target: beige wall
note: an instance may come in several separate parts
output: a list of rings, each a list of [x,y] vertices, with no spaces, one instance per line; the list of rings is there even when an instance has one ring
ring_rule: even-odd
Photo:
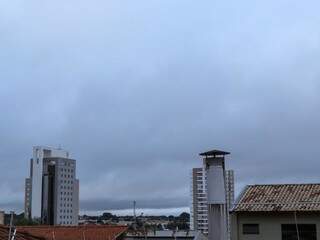
[[[4,225],[4,218],[5,212],[4,211],[0,211],[0,225]]]
[[[294,213],[243,213],[239,214],[232,214],[232,240],[281,240],[281,224],[295,224]],[[316,224],[317,230],[317,239],[320,240],[320,213],[297,213],[297,220],[298,224]],[[260,235],[242,235],[242,224],[254,223],[259,225]]]

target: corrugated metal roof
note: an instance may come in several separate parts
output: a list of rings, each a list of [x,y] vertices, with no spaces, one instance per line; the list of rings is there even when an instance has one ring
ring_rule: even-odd
[[[44,239],[33,236],[32,236],[28,234],[17,232],[15,238],[15,240],[44,240]],[[8,240],[9,231],[9,227],[1,225],[0,226],[0,240]],[[13,235],[13,230],[12,233]]]
[[[77,226],[73,227],[55,226],[35,226],[21,227],[17,227],[17,232],[34,236],[41,238],[45,240],[107,240],[115,240],[123,233],[127,230],[127,226],[117,226],[103,225],[99,226],[93,225],[91,226]]]
[[[261,212],[280,211],[284,212],[293,211],[320,211],[320,184],[281,184],[277,185],[248,185],[239,198],[234,207],[232,211],[237,212]]]

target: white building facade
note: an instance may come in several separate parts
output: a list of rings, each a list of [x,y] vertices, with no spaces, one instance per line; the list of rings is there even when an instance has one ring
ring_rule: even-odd
[[[199,231],[205,234],[208,234],[208,213],[207,190],[207,179],[206,172],[204,168],[193,168],[191,175],[191,195],[190,218],[190,229],[192,230]],[[226,204],[227,208],[227,212],[232,208],[234,201],[234,170],[226,170],[225,173]],[[227,220],[228,240],[230,236],[230,217],[227,213]]]
[[[202,168],[194,168],[192,169],[191,178],[191,196],[190,219],[190,229],[193,230],[200,231],[204,233],[208,232],[207,202],[206,193],[206,178],[205,173]]]
[[[76,161],[69,158],[69,153],[65,150],[39,146],[33,147],[33,157],[30,163],[30,178],[26,178],[25,199],[25,214],[27,218],[35,219],[44,224],[51,225],[78,225],[79,201],[79,182],[76,178]]]

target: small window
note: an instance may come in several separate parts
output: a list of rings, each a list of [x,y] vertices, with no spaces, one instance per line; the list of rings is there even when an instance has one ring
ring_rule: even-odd
[[[246,235],[255,235],[259,234],[259,224],[243,224],[243,234]]]

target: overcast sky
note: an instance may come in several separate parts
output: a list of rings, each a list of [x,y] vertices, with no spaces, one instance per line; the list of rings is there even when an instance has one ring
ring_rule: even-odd
[[[227,159],[228,168],[235,169],[237,193],[245,184],[297,182],[320,182],[320,28],[319,1],[277,0],[260,1],[248,0],[67,0],[28,0],[0,0],[0,208],[22,211],[24,198],[24,180],[29,174],[29,162],[33,145],[63,146],[77,161],[77,175],[80,180],[81,211],[98,211],[130,208],[133,200],[137,201],[139,208],[161,209],[156,213],[174,208],[183,209],[189,205],[190,168],[202,165],[197,153],[215,148],[233,152]]]

